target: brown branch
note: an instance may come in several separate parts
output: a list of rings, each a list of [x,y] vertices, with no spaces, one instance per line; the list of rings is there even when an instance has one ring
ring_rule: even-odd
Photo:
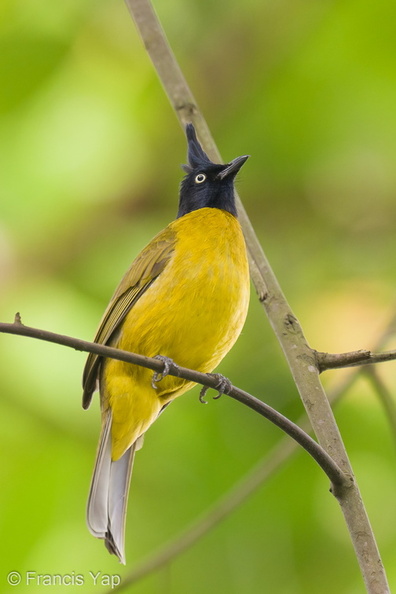
[[[221,392],[244,404],[270,421],[291,437],[307,451],[325,472],[331,481],[334,489],[339,492],[350,485],[350,478],[339,467],[325,450],[304,431],[280,413],[265,403],[244,391],[229,384],[223,387]],[[164,371],[164,363],[160,360],[125,351],[99,344],[27,326],[21,323],[19,312],[15,318],[14,324],[0,323],[0,332],[34,338],[72,348],[76,350],[88,352],[142,366],[160,373]],[[173,364],[169,368],[168,374],[201,384],[207,388],[219,389],[219,380],[216,375],[202,373]]]
[[[374,364],[396,360],[396,350],[391,350],[380,353],[376,353],[370,350],[359,350],[344,353],[334,354],[317,351],[313,351],[315,355],[318,369],[320,373],[326,370]]]
[[[314,352],[309,347],[297,320],[292,312],[255,234],[253,228],[238,197],[238,212],[248,249],[251,274],[259,299],[263,303],[270,322],[283,350],[301,398],[319,442],[345,472],[353,477],[353,472],[338,428],[319,377],[319,372]],[[165,34],[149,0],[125,0],[127,4],[167,95],[181,122],[192,121],[195,125],[204,149],[212,159],[218,159],[219,156],[207,125],[187,84],[174,55],[167,41]],[[367,589],[370,594],[387,594],[389,588],[385,572],[374,535],[356,481],[353,486],[338,497]]]

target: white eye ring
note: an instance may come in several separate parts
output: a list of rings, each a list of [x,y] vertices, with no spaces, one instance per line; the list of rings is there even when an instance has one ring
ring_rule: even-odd
[[[204,182],[206,179],[206,175],[202,173],[198,173],[195,178],[195,182],[199,184]]]

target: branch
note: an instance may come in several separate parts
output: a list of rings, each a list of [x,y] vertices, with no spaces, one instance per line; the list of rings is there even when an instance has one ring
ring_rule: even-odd
[[[142,561],[131,571],[122,577],[121,584],[111,591],[119,592],[168,564],[176,557],[183,553],[227,517],[267,480],[277,472],[280,468],[297,450],[298,444],[294,441],[283,438],[275,447],[236,484],[207,510],[203,513],[177,535],[155,552]],[[110,590],[105,594],[110,594]]]
[[[298,444],[284,437],[280,442],[251,469],[217,501],[168,542],[149,555],[123,577],[120,585],[114,589],[119,592],[172,562],[177,557],[182,554],[232,513],[260,487],[268,480],[297,452]],[[357,369],[345,378],[328,394],[329,402],[333,405],[337,403],[345,393],[349,390],[361,373],[362,369]],[[396,331],[396,316],[393,316],[376,342],[375,349],[383,348],[388,340]],[[304,415],[296,422],[302,429],[309,432],[310,428],[306,415]],[[375,370],[372,368],[367,368],[367,372]],[[111,590],[105,593],[110,594]]]
[[[318,369],[320,373],[326,370],[331,369],[350,367],[388,362],[396,359],[396,350],[391,350],[380,353],[375,353],[370,350],[359,350],[345,353],[335,354],[327,353],[325,352],[313,351],[316,357]]]
[[[320,444],[346,473],[353,476],[353,472],[339,431],[320,379],[315,354],[306,341],[298,321],[292,312],[257,238],[241,202],[237,196],[238,215],[243,229],[248,250],[251,275],[259,298],[265,309],[270,322],[283,350],[298,390],[313,428]],[[182,123],[193,121],[204,148],[212,160],[220,158],[208,127],[187,84],[168,42],[165,34],[149,0],[125,0],[134,19],[143,41],[170,101]],[[356,481],[352,486],[337,497],[344,515],[366,587],[369,594],[386,594],[390,589],[374,535]]]
[[[270,421],[281,429],[298,443],[308,452],[324,471],[332,482],[333,488],[338,492],[344,487],[348,487],[350,483],[350,478],[344,474],[327,452],[303,430],[280,413],[265,403],[244,391],[229,384],[221,387],[223,393],[244,404]],[[0,323],[0,332],[34,338],[72,348],[79,351],[88,352],[138,365],[160,373],[164,371],[164,363],[158,359],[152,358],[91,342],[27,326],[21,323],[19,312],[15,317],[14,323]],[[173,363],[169,369],[168,374],[201,384],[207,388],[219,389],[219,380],[216,375],[202,373],[179,366]]]
[[[369,379],[381,402],[388,420],[390,427],[393,439],[396,445],[396,406],[392,395],[378,373],[377,373],[375,368],[367,367],[365,370],[365,376]]]

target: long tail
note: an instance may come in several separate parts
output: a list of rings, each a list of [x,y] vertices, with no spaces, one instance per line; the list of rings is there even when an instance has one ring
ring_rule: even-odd
[[[104,539],[107,550],[118,557],[121,563],[125,564],[125,526],[128,496],[131,475],[135,450],[137,449],[135,442],[118,461],[111,461],[111,413],[109,409],[102,431],[88,500],[87,513],[87,523],[90,531],[95,537]]]

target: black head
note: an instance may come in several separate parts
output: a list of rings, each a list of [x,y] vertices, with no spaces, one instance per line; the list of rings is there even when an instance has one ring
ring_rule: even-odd
[[[216,164],[211,161],[203,150],[197,139],[194,127],[191,123],[186,126],[186,132],[188,143],[188,157],[189,165],[182,166],[187,174],[181,183],[178,218],[192,211],[206,207],[216,208],[225,210],[236,216],[236,211],[234,189],[234,179],[239,170],[248,158],[248,156],[241,156],[226,164]]]

